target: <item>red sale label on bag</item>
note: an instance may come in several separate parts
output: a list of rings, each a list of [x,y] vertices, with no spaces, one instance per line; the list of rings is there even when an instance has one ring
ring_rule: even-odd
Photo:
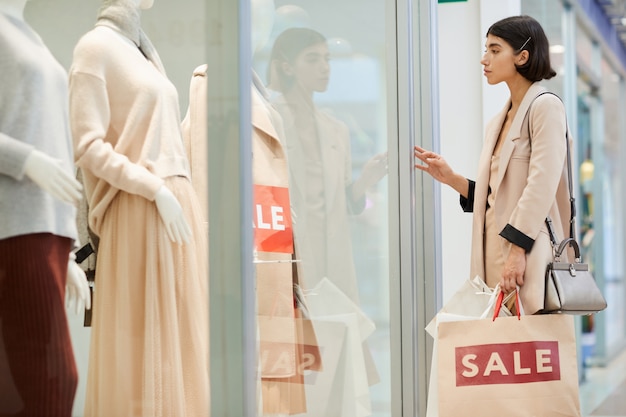
[[[289,196],[289,190],[285,187],[279,187],[259,185],[254,185],[254,196],[253,219],[255,249],[260,252],[268,252],[293,253],[293,235]]]
[[[459,347],[455,348],[456,378],[456,386],[527,383],[560,380],[560,370],[559,349],[557,341],[535,341],[503,344],[493,344]]]

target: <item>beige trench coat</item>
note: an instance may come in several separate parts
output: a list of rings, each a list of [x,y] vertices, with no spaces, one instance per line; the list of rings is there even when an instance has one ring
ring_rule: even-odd
[[[553,94],[544,94],[535,101],[526,120],[526,115],[532,101],[544,88],[535,82],[529,89],[523,99],[502,146],[494,206],[497,231],[512,227],[519,233],[519,237],[533,239],[532,249],[527,254],[527,262],[523,285],[520,294],[526,314],[532,314],[543,308],[546,265],[552,260],[552,250],[545,221],[547,215],[551,215],[558,240],[564,239],[564,232],[569,233],[570,210],[566,158],[566,118],[563,103]],[[470,278],[476,276],[485,277],[484,260],[484,241],[485,217],[491,158],[509,106],[510,100],[500,113],[487,124],[485,140],[479,162],[474,199],[473,214],[472,249]],[[506,259],[512,244],[509,240],[501,238],[502,252]]]
[[[290,262],[263,263],[263,261],[292,260],[292,254],[259,252],[256,267],[257,314],[260,343],[259,361],[263,387],[264,412],[303,413],[306,405],[304,399],[304,384],[291,384],[290,379],[298,377],[298,366],[299,360],[297,356],[298,330],[294,309],[293,292],[294,273]],[[267,102],[259,88],[252,87],[252,174],[253,184],[281,187],[289,187],[286,155],[279,139],[283,129],[281,117]],[[202,65],[194,70],[190,86],[190,107],[182,124],[183,135],[191,166],[192,182],[203,205],[204,212],[208,214],[208,168],[206,164],[208,128],[207,123],[207,65]]]

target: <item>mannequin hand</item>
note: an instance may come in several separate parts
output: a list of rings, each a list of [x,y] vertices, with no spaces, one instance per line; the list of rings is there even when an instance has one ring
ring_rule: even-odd
[[[49,156],[38,150],[33,150],[25,161],[25,174],[42,189],[48,192],[56,198],[68,203],[76,204],[82,199],[82,187],[80,183],[68,173],[66,168],[63,167],[60,161]]]
[[[74,260],[75,256],[73,251],[70,256],[70,260],[68,264],[66,291],[66,307],[71,309],[72,305],[74,306],[75,313],[78,314],[83,303],[86,309],[91,309],[91,301],[88,283],[84,272]]]
[[[192,235],[191,230],[184,216],[182,208],[174,195],[164,184],[158,191],[156,195],[155,200],[159,214],[165,224],[167,233],[171,241],[179,244],[188,243]]]
[[[415,146],[414,151],[414,156],[425,164],[416,164],[414,167],[428,173],[436,180],[446,184],[450,184],[454,176],[454,172],[444,159],[439,155],[433,152],[424,149],[418,146]]]
[[[365,185],[366,189],[375,184],[383,178],[388,172],[387,152],[376,155],[367,161],[363,168],[362,172],[361,177]]]
[[[504,265],[502,276],[500,283],[502,290],[505,294],[515,290],[517,285],[522,286],[524,282],[524,274],[526,266],[526,258],[525,249],[513,244]]]

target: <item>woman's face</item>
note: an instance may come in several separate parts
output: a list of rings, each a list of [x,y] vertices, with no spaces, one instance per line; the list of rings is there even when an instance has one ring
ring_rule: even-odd
[[[325,41],[303,49],[298,55],[292,65],[287,63],[287,74],[293,77],[296,85],[308,92],[325,92],[328,86],[330,72],[328,47]]]
[[[500,37],[488,35],[485,44],[485,52],[480,62],[484,68],[484,74],[489,84],[494,85],[504,81],[506,82],[519,74],[515,65],[524,64],[526,53],[521,53],[516,56],[513,49],[510,44]]]

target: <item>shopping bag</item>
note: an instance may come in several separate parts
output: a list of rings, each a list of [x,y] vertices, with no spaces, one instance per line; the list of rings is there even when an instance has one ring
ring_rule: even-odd
[[[437,327],[438,323],[450,321],[458,321],[473,320],[492,316],[495,308],[497,298],[500,293],[499,286],[493,289],[489,288],[484,280],[477,276],[470,280],[466,280],[450,299],[426,327],[427,332],[434,338],[433,351],[431,358],[431,370],[429,380],[426,417],[438,417],[438,358]],[[507,316],[511,315],[510,311],[504,305],[499,312],[499,316]]]
[[[574,319],[571,315],[526,315],[528,316],[490,318],[463,321],[439,322],[437,332],[438,356],[437,360],[438,382],[438,417],[474,416],[487,417],[544,417],[549,416],[580,417],[580,411]]]
[[[328,279],[324,278],[313,288],[306,293],[306,301],[318,341],[323,369],[319,372],[307,372],[305,379],[307,406],[306,416],[339,416],[362,417],[371,415],[372,409],[369,386],[369,366],[365,341],[375,330],[374,322],[346,295]]]
[[[474,318],[487,317],[495,304],[495,298],[497,294],[497,288],[489,288],[483,279],[477,276],[472,279],[466,280],[450,299],[430,322],[426,327],[427,332],[435,338],[437,317],[441,317],[444,314],[456,316],[460,319],[467,318]],[[502,315],[511,315],[506,308],[502,310]]]
[[[312,320],[308,318],[303,317],[301,309],[297,307],[295,311],[295,318],[292,322],[295,329],[296,337],[295,341],[282,337],[280,331],[266,333],[265,337],[260,340],[259,347],[261,378],[261,393],[263,414],[298,414],[307,412],[305,384],[305,375],[309,372],[317,373],[323,370],[323,360]],[[259,323],[267,322],[268,318],[264,316],[258,316]],[[271,320],[279,320],[277,316]],[[280,319],[276,324],[281,324]]]

